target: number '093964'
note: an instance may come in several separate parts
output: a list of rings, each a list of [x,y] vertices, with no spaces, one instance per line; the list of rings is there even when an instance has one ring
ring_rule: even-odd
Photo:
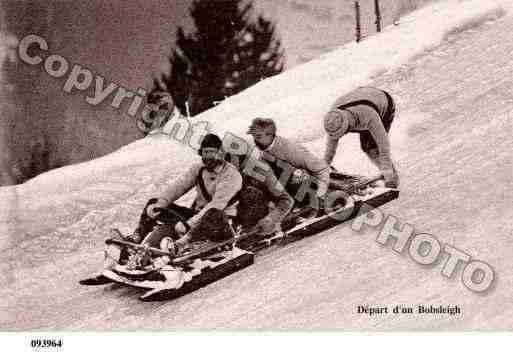
[[[32,339],[30,342],[31,347],[34,348],[58,348],[62,347],[62,340],[60,339]]]

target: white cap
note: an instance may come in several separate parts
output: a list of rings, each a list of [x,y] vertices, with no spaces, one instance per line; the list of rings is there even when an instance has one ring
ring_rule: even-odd
[[[337,109],[333,109],[328,112],[325,116],[323,122],[325,131],[332,137],[336,137],[340,138],[348,131],[349,125],[349,120],[347,111]]]

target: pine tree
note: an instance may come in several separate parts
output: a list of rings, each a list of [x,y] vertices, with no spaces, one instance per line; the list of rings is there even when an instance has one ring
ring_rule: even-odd
[[[253,7],[251,2],[236,0],[213,1],[209,0],[195,0],[190,11],[195,27],[195,32],[187,35],[182,28],[178,29],[176,47],[169,59],[171,63],[171,73],[154,82],[157,90],[166,90],[171,93],[176,104],[183,114],[187,113],[185,103],[188,103],[190,114],[194,115],[213,107],[216,101],[220,101],[241,91],[267,77],[280,73],[284,67],[284,55],[280,40],[276,38],[275,29],[272,23],[260,16],[252,20]]]

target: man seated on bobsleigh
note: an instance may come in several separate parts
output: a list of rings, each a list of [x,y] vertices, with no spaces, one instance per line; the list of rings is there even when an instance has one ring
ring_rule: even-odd
[[[324,160],[318,157],[301,144],[277,134],[277,126],[274,120],[270,118],[257,117],[252,120],[247,133],[253,137],[254,144],[262,152],[261,160],[267,163],[274,172],[276,176],[282,177],[283,173],[295,168],[295,171],[291,173],[290,179],[285,184],[287,191],[300,201],[295,204],[300,207],[308,206],[314,210],[313,215],[319,215],[325,212],[325,202],[329,188],[331,168]],[[303,182],[307,182],[312,184],[313,193],[301,194],[303,188]]]
[[[222,142],[219,137],[214,134],[207,134],[201,142],[199,152],[202,162],[193,164],[187,171],[174,180],[164,193],[157,198],[150,199],[142,212],[137,229],[129,238],[136,243],[143,243],[153,247],[159,247],[163,238],[180,239],[180,244],[186,244],[193,235],[195,238],[207,236],[209,240],[220,241],[231,235],[225,213],[236,215],[233,199],[242,187],[242,178],[237,168],[223,159],[222,148]],[[196,188],[196,197],[190,208],[173,203],[193,188]]]

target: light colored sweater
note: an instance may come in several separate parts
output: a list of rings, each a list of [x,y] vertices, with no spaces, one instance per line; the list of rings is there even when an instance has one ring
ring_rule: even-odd
[[[318,189],[317,193],[320,198],[325,195],[328,188],[330,177],[330,167],[324,160],[314,155],[303,146],[295,142],[280,136],[275,136],[274,140],[269,147],[262,151],[275,158],[283,161],[295,168],[305,170],[313,177],[317,180],[319,189]]]
[[[346,104],[357,101],[366,100],[372,102],[379,111],[368,105],[360,104],[346,108],[352,114],[348,117],[349,123],[348,132],[357,132],[368,131],[376,143],[378,148],[378,155],[373,159],[378,167],[385,177],[393,175],[393,167],[389,139],[382,122],[382,118],[385,114],[388,106],[388,100],[384,92],[381,90],[370,87],[361,87],[339,98],[330,109],[336,109]],[[326,162],[331,164],[338,148],[339,140],[328,136],[327,139],[325,155],[324,157]]]
[[[196,196],[193,209],[199,212],[187,221],[191,227],[197,224],[202,216],[211,208],[216,208],[221,210],[225,210],[230,200],[238,193],[242,186],[242,177],[236,167],[229,163],[225,162],[219,166],[212,172],[204,170],[202,174],[206,190],[213,199],[209,202],[204,197],[197,183],[197,179],[203,166],[202,162],[195,164],[173,182],[161,197],[170,202],[174,202],[194,187],[196,187]]]

